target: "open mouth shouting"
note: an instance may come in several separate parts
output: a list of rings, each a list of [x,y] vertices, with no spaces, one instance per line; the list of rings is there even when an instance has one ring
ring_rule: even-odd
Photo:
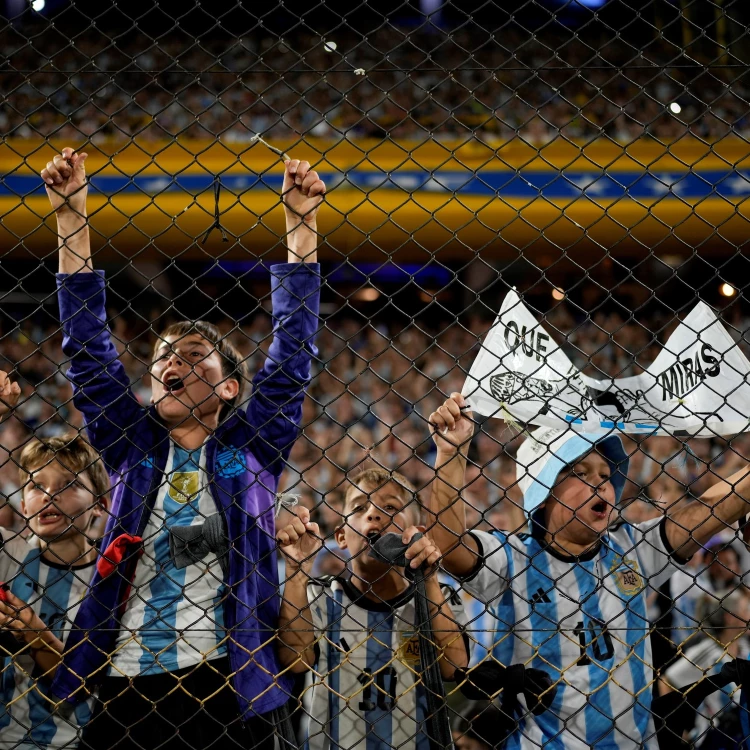
[[[380,532],[374,530],[366,533],[367,542],[369,546],[373,546],[381,536]]]
[[[591,505],[590,508],[596,519],[600,520],[608,517],[610,511],[610,507],[608,503],[603,500],[599,500]]]
[[[170,373],[165,375],[162,382],[165,390],[169,393],[176,394],[182,392],[185,387],[184,379],[175,373]]]
[[[51,525],[58,522],[59,520],[67,517],[59,511],[55,509],[49,509],[42,512],[38,515],[38,521],[40,525]]]

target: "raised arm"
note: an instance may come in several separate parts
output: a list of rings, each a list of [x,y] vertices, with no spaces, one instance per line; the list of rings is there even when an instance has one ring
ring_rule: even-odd
[[[317,216],[319,207],[324,198],[326,187],[316,171],[311,169],[308,161],[290,160],[285,163],[285,170],[282,191],[282,200],[285,208],[286,224],[286,242],[288,249],[288,263],[305,262],[310,263],[317,262],[317,248],[319,241],[317,230]]]
[[[71,274],[81,271],[92,272],[89,230],[86,205],[88,188],[85,170],[86,153],[75,153],[72,148],[66,147],[48,163],[41,173],[53,211],[55,212],[57,223],[59,260],[59,272],[63,274]]]
[[[698,499],[689,503],[670,515],[666,522],[665,531],[668,540],[677,557],[688,559],[716,534],[728,527],[750,512],[750,468],[745,467],[724,480],[720,480],[711,487]]]
[[[309,510],[301,505],[297,510],[297,517],[289,524],[277,533],[277,541],[286,561],[286,578],[279,616],[278,639],[279,643],[278,654],[282,667],[290,668],[292,672],[303,672],[315,664],[315,631],[307,591],[310,575],[315,557],[322,545],[317,524],[310,522]]]
[[[325,185],[305,161],[291,160],[286,163],[282,198],[286,212],[288,253],[289,263],[272,266],[272,299],[274,323],[273,338],[266,361],[253,380],[253,393],[247,409],[248,422],[254,430],[251,449],[271,473],[279,474],[299,433],[306,387],[310,380],[311,360],[318,355],[314,343],[319,323],[320,271],[316,261],[317,233],[317,213],[325,192]]]
[[[429,419],[437,449],[435,464],[435,475],[431,487],[428,509],[434,516],[434,525],[428,530],[436,544],[443,552],[443,567],[449,572],[461,578],[475,569],[479,558],[476,540],[467,532],[465,508],[461,493],[466,485],[465,479],[468,448],[473,435],[473,424],[470,412],[462,412],[466,402],[461,394],[453,393],[436,412],[432,412]]]
[[[121,363],[107,327],[105,281],[101,272],[93,272],[86,209],[87,186],[84,165],[87,154],[76,154],[72,148],[66,148],[49,163],[41,173],[51,205],[56,214],[58,226],[59,273],[57,277],[60,313],[63,330],[63,352],[71,364],[67,376],[74,388],[74,403],[84,414],[91,442],[110,467],[116,467],[129,444],[122,434],[146,415],[130,391],[129,380]]]

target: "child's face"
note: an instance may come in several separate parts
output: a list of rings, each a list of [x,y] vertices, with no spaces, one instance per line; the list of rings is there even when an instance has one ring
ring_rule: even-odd
[[[53,461],[32,472],[29,480],[23,489],[22,511],[32,532],[44,541],[51,542],[88,532],[95,520],[101,516],[103,511],[100,499],[95,495],[91,481],[85,471],[77,475],[57,461]]]
[[[576,543],[587,544],[595,541],[608,527],[615,509],[615,491],[611,479],[611,470],[607,461],[595,451],[580,459],[569,472],[562,472],[553,492],[554,496],[547,524],[549,530]]]
[[[213,344],[197,333],[190,333],[181,337],[167,336],[157,349],[151,369],[152,387],[152,401],[156,406],[158,414],[167,425],[178,426],[191,416],[198,418],[209,426],[214,426],[211,421],[225,401],[234,398],[240,389],[237,378],[228,378],[223,374],[221,354],[217,351]]]
[[[344,521],[336,532],[336,538],[339,548],[349,550],[351,557],[358,565],[381,564],[369,556],[368,551],[372,542],[385,533],[394,532],[400,534],[417,520],[414,502],[411,497],[398,483],[392,482],[379,488],[365,487],[352,487],[347,493],[344,506]]]

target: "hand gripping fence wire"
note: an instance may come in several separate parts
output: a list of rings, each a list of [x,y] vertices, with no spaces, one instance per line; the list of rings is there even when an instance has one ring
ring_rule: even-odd
[[[4,0],[0,5],[1,158],[0,193],[0,748],[121,750],[302,747],[318,750],[541,748],[717,748],[749,745],[748,688],[750,379],[747,296],[750,177],[749,8],[738,0],[526,0],[309,1],[260,5],[234,0],[180,4]],[[440,562],[438,572],[413,583],[405,559],[372,556],[390,538]]]

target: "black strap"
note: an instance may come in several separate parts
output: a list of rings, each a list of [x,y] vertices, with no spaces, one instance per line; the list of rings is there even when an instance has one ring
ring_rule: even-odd
[[[298,745],[292,722],[289,701],[285,704],[270,713],[271,719],[275,727],[275,734],[279,741],[278,746],[280,750],[298,750]]]
[[[221,186],[220,180],[217,175],[214,179],[215,212],[215,218],[213,224],[209,227],[204,236],[201,244],[205,244],[212,231],[215,229],[219,229],[222,234],[222,242],[228,242],[228,237],[220,221],[220,207],[219,202]]]
[[[387,563],[405,568],[405,575],[414,581],[416,593],[415,600],[416,620],[415,624],[420,642],[420,656],[422,680],[427,696],[427,708],[426,731],[432,750],[445,750],[453,746],[442,675],[440,669],[438,653],[435,642],[426,590],[424,566],[416,570],[409,567],[404,554],[409,545],[403,543],[399,534],[389,533],[380,537],[370,548],[370,554]],[[410,545],[421,538],[423,534],[416,534],[412,537]]]

